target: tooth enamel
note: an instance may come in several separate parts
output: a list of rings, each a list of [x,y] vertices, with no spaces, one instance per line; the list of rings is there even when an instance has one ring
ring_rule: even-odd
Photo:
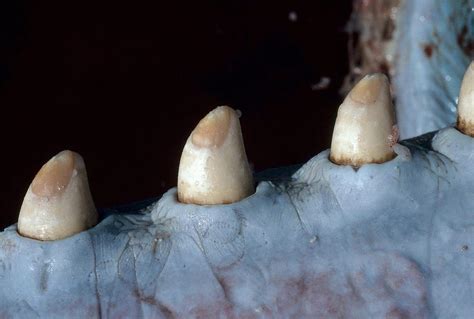
[[[20,211],[18,223],[18,231],[23,236],[41,240],[56,240],[65,238],[85,230],[97,224],[98,215],[89,189],[86,170],[83,159],[79,154],[69,151],[63,151],[52,158],[40,169],[27,191]]]
[[[251,195],[254,191],[253,177],[246,156],[239,120],[239,113],[227,106],[220,106],[213,110],[201,120],[188,139],[181,155],[178,177],[178,198],[180,202],[205,205],[233,203]]]
[[[463,78],[459,95],[458,104],[458,112],[457,127],[460,131],[469,136],[474,137],[474,60],[467,69]]]
[[[337,164],[344,165],[360,166],[367,163],[382,163],[396,157],[392,147],[398,140],[398,132],[395,122],[395,116],[391,100],[389,84],[386,76],[382,74],[373,74],[366,76],[356,84],[339,108],[333,134],[330,155],[330,160]]]

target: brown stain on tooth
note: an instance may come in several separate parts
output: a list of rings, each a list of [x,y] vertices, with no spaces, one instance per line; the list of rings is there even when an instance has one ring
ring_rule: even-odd
[[[364,104],[370,104],[374,103],[377,99],[382,85],[380,78],[385,76],[383,76],[376,74],[366,76],[365,81],[360,81],[353,89],[350,93],[350,98],[355,101]]]
[[[243,199],[249,195],[243,197],[231,200],[229,199],[223,199],[218,201],[214,201],[211,203],[209,203],[208,199],[197,196],[187,196],[181,192],[179,193],[178,194],[178,201],[185,204],[207,205],[224,205],[231,204],[235,202]]]
[[[392,131],[390,135],[389,134],[388,139],[389,147],[393,148],[392,147],[398,142],[400,134],[399,133],[398,124],[397,126],[396,124],[392,126]]]
[[[232,115],[237,115],[234,110],[227,106],[222,106],[215,109],[199,122],[192,134],[192,142],[195,146],[208,148],[221,146],[225,141],[230,127]]]
[[[461,119],[458,115],[457,122],[457,126],[458,130],[462,132],[463,134],[468,135],[472,137],[474,137],[474,122],[468,121]]]
[[[364,165],[365,164],[382,164],[395,158],[397,154],[393,153],[391,154],[387,154],[387,156],[381,158],[375,159],[365,160],[367,159],[357,159],[345,157],[336,157],[331,154],[329,158],[331,162],[332,162],[338,165],[350,165],[356,167],[360,167]]]
[[[35,177],[32,183],[32,191],[36,196],[47,197],[56,196],[62,194],[71,180],[75,164],[74,152],[69,151],[63,151],[46,163],[40,170]]]

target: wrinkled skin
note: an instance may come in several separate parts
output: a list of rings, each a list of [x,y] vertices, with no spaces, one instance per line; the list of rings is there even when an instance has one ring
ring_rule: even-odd
[[[472,187],[474,179],[472,160],[474,140],[451,127],[401,142],[395,146],[396,158],[383,164],[369,164],[356,169],[331,163],[325,150],[300,167],[272,170],[259,174],[256,194],[231,205],[201,206],[177,203],[175,188],[157,200],[102,211],[103,219],[92,229],[63,240],[43,242],[21,237],[13,225],[0,234],[0,318],[77,318],[120,317],[149,318],[468,318],[474,313],[474,223]],[[438,110],[446,106],[443,99],[435,104],[409,115],[397,109],[400,124],[410,122],[415,132],[426,132],[434,124],[423,115],[431,113],[445,126],[454,121],[452,114]],[[432,90],[455,99],[451,92],[437,85],[436,79],[427,75],[422,82]],[[454,10],[474,4],[460,1]],[[413,109],[426,104],[421,100],[414,100]],[[403,85],[394,80],[395,90],[399,92]],[[464,54],[460,65],[469,61]],[[454,80],[460,85],[460,76]]]

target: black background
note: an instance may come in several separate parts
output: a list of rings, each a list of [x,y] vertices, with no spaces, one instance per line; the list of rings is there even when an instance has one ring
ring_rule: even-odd
[[[98,207],[110,206],[157,196],[176,184],[177,170],[181,150],[187,137],[200,118],[216,106],[226,104],[243,111],[241,121],[248,157],[255,170],[304,162],[329,146],[335,115],[342,98],[338,92],[348,68],[346,24],[350,17],[351,1],[198,1],[188,2],[176,1],[147,3],[128,1],[123,4],[90,1],[0,1],[0,136],[1,142],[0,229],[16,221],[23,197],[29,184],[43,163],[64,148],[79,152],[85,158],[93,195]],[[326,90],[311,89],[323,77],[329,77],[332,81]],[[290,11],[297,15],[296,22],[289,19]]]

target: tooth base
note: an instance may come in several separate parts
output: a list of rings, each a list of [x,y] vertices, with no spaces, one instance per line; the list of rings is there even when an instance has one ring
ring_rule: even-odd
[[[367,163],[382,163],[392,159],[396,156],[392,148],[393,144],[398,140],[398,132],[393,120],[392,114],[388,112],[381,105],[367,106],[361,105],[351,100],[347,100],[340,106],[334,129],[331,147],[330,161],[340,165],[345,165],[360,166]]]
[[[457,122],[457,126],[458,130],[462,132],[464,134],[469,136],[474,137],[474,122],[472,121],[467,121],[463,119],[460,117],[458,117]]]
[[[333,154],[330,154],[329,158],[331,162],[332,162],[339,165],[350,165],[355,167],[359,167],[365,164],[381,164],[391,160],[395,158],[397,154],[393,153],[392,154],[388,154],[384,157],[383,157],[376,159],[359,158],[351,157],[337,156],[333,156]]]
[[[212,194],[206,194],[202,195],[202,194],[194,196],[187,196],[182,193],[178,193],[178,201],[185,204],[208,205],[222,205],[231,204],[239,201],[243,199],[248,197],[254,193],[253,189],[250,191],[246,192],[239,195],[232,195],[227,198],[217,198],[212,199]]]
[[[181,157],[178,181],[178,200],[183,203],[189,203],[203,205],[228,204],[239,201],[249,196],[254,193],[253,178],[243,148],[229,148],[209,150],[198,148],[188,142]]]
[[[21,208],[22,213],[18,222],[18,232],[23,236],[39,240],[59,240],[73,235],[94,226],[97,222],[97,214],[94,206],[81,204],[78,199],[69,203],[64,203],[65,200],[54,204],[52,208],[45,198],[38,199],[25,197],[25,201]]]

